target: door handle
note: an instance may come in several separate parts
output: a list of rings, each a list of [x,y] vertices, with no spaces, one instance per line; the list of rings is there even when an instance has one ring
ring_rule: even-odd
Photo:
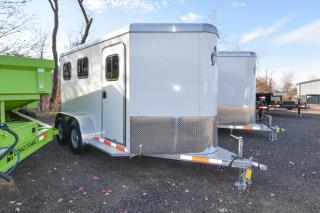
[[[107,98],[107,92],[104,90],[102,93],[102,98],[105,99]]]

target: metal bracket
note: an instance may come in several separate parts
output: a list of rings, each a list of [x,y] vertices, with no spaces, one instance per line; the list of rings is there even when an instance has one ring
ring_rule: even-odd
[[[268,119],[268,127],[273,130],[269,133],[269,139],[270,141],[274,141],[278,140],[278,134],[281,132],[285,132],[285,129],[281,128],[277,126],[272,126],[272,116],[270,115],[265,114],[265,115]]]

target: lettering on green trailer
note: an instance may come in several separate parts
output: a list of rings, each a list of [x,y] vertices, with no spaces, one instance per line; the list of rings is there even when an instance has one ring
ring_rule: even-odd
[[[20,155],[27,150],[29,150],[32,146],[36,145],[36,141],[31,141],[33,142],[30,142],[17,149],[17,150],[20,154]],[[8,163],[14,159],[14,157],[18,156],[17,155],[17,152],[15,151],[11,151],[7,156],[7,163]]]

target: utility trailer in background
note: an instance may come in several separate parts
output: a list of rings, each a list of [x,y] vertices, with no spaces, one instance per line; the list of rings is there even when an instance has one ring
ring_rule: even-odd
[[[8,181],[12,178],[9,175],[20,161],[26,158],[30,155],[44,146],[52,140],[57,131],[53,127],[26,115],[21,112],[21,108],[32,105],[37,106],[35,103],[40,100],[41,95],[51,92],[52,85],[51,80],[51,72],[54,67],[53,61],[49,60],[43,60],[23,57],[5,56],[0,56],[0,178],[4,179]]]
[[[311,108],[305,103],[301,102],[301,100],[299,98],[297,101],[293,100],[283,100],[283,97],[278,95],[276,96],[275,97],[273,93],[257,93],[256,96],[257,103],[262,103],[260,104],[261,105],[257,104],[257,107],[261,107],[263,104],[263,109],[267,111],[271,109],[286,109],[288,110],[297,109],[297,116],[300,117],[301,115],[301,109],[307,110],[307,109]]]
[[[217,68],[216,61],[218,32],[214,26],[207,24],[132,24],[91,43],[80,46],[61,55],[60,60],[62,66],[61,73],[61,91],[62,111],[56,116],[56,126],[59,130],[58,140],[62,143],[68,143],[74,153],[81,153],[87,146],[91,146],[114,157],[132,157],[140,155],[238,168],[241,170],[237,186],[244,189],[251,180],[251,167],[256,167],[262,170],[266,170],[266,166],[242,157],[242,138],[237,138],[239,142],[239,150],[238,154],[233,153],[218,146],[217,133]]]
[[[273,141],[277,139],[277,135],[281,129],[276,126],[272,126],[272,119],[270,116],[268,124],[256,123],[256,53],[252,52],[237,51],[220,51],[218,54],[218,110],[218,128],[235,130],[256,131],[263,131],[269,133],[269,140]]]

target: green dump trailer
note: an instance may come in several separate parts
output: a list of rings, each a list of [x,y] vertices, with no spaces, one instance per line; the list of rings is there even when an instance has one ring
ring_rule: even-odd
[[[50,142],[57,133],[56,129],[21,112],[21,108],[36,106],[42,95],[51,92],[52,87],[51,72],[54,67],[54,62],[51,60],[43,60],[24,57],[8,56],[0,56],[0,178],[10,181],[10,174],[19,162],[26,158],[33,153]]]

